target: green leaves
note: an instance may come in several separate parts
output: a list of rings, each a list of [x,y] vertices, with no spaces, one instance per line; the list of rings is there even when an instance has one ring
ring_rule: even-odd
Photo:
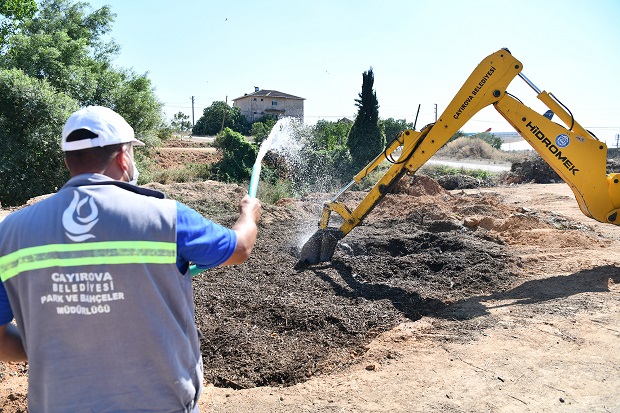
[[[0,15],[17,19],[19,19],[32,16],[37,9],[35,0],[0,0]]]
[[[173,131],[180,133],[185,133],[191,130],[192,126],[191,122],[189,120],[189,116],[182,112],[177,112],[179,113],[174,114],[171,123],[171,127]]]
[[[217,173],[222,180],[230,182],[241,182],[249,180],[251,176],[251,171],[257,156],[257,150],[256,146],[249,143],[243,135],[228,128],[225,128],[222,133],[218,135],[214,142],[214,146],[223,153],[223,158],[215,166]]]
[[[55,192],[68,178],[60,145],[60,132],[67,118],[78,106],[74,100],[52,88],[48,83],[26,76],[22,71],[0,69],[0,202],[5,206],[16,206],[24,203],[33,196]]]
[[[379,106],[375,91],[373,90],[374,80],[374,75],[371,67],[368,72],[363,72],[363,79],[362,90],[357,100],[358,114],[352,127],[348,137],[347,144],[352,160],[353,168],[360,169],[366,165],[380,153],[385,148],[385,136],[379,125],[379,115],[378,110]]]
[[[157,131],[164,124],[161,104],[154,93],[154,88],[146,74],[140,75],[130,70],[114,68],[111,63],[120,48],[117,44],[104,38],[110,32],[115,16],[107,5],[93,12],[88,3],[65,0],[43,0],[35,15],[34,0],[0,0],[0,12],[5,18],[0,20],[0,34],[7,33],[0,40],[0,147],[0,202],[6,205],[16,205],[34,196],[55,191],[67,178],[59,140],[64,123],[72,111],[84,106],[97,105],[109,107],[123,116],[132,126],[138,138],[149,144],[156,144],[158,140]],[[10,21],[14,26],[10,32],[2,32],[2,22]]]
[[[256,145],[260,146],[263,141],[268,138],[269,135],[276,122],[274,118],[270,116],[266,116],[255,122],[251,125],[250,135],[254,137],[254,141]]]
[[[242,116],[239,108],[229,106],[225,101],[217,101],[212,103],[209,107],[205,108],[203,112],[203,116],[197,121],[191,132],[195,135],[212,136],[221,132],[227,127],[234,131],[242,133],[246,132],[245,118]]]
[[[154,88],[146,74],[138,75],[130,70],[113,68],[111,62],[120,48],[113,40],[105,41],[103,36],[110,32],[115,16],[107,6],[91,12],[88,3],[73,3],[68,0],[44,0],[37,15],[24,21],[21,27],[21,32],[12,36],[7,46],[7,52],[1,62],[3,67],[20,69],[29,76],[47,81],[51,86],[78,101],[81,106],[98,105],[109,107],[121,114],[141,137],[155,136],[155,130],[163,122],[162,106],[154,92]]]
[[[408,129],[413,129],[413,124],[408,122],[404,119],[400,119],[396,120],[392,118],[389,118],[384,120],[380,120],[379,123],[380,127],[384,130],[386,141],[391,142],[402,132]]]
[[[35,0],[0,0],[0,51],[4,48],[7,36],[15,32],[20,22],[24,19],[33,16],[37,8]]]
[[[154,138],[156,129],[162,124],[161,104],[154,93],[154,90],[150,79],[144,75],[137,75],[130,71],[122,72],[121,80],[110,93],[111,98],[110,107],[124,117],[129,124],[133,127],[138,139],[144,139],[146,143]]]
[[[320,120],[316,123],[313,135],[314,137],[312,144],[313,149],[320,150],[324,149],[330,151],[335,150],[343,146],[347,142],[347,138],[352,126],[352,122],[346,121],[331,122],[323,120]]]

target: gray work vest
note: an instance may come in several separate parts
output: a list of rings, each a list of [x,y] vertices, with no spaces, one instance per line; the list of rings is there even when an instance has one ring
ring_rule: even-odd
[[[94,173],[73,177],[59,192],[49,198],[10,215],[0,223],[0,271],[29,361],[29,409],[30,413],[49,412],[129,412],[138,411],[161,412],[191,411],[199,395],[202,383],[202,365],[194,314],[191,275],[179,273],[176,264],[176,202],[135,193],[128,189],[135,188]]]

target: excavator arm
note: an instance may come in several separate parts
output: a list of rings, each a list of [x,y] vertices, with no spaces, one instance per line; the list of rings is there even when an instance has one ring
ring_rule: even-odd
[[[606,174],[607,147],[575,121],[571,113],[551,94],[540,90],[522,73],[522,64],[506,49],[502,49],[485,58],[475,69],[452,100],[438,120],[419,131],[406,130],[387,146],[384,151],[359,172],[340,192],[324,204],[318,230],[303,246],[299,262],[302,266],[331,260],[337,243],[366,217],[404,174],[413,174],[422,166],[469,120],[482,109],[492,105],[511,125],[526,140],[572,189],[582,212],[587,216],[602,222],[619,224],[618,213],[620,206],[620,174]],[[537,93],[537,97],[568,126],[559,125],[525,105],[507,92],[508,85],[518,76],[523,80]],[[353,211],[344,204],[337,200],[356,183],[358,183],[386,159],[393,164]],[[338,214],[342,222],[339,227],[329,227],[332,212]],[[394,155],[400,148],[400,154],[395,161]]]

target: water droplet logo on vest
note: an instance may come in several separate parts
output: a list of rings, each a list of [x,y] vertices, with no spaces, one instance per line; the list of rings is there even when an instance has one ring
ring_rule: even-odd
[[[78,242],[84,241],[95,237],[94,235],[89,233],[94,226],[99,221],[98,214],[98,209],[92,197],[88,196],[80,200],[80,195],[78,191],[74,191],[74,196],[72,201],[68,208],[63,212],[62,221],[66,236],[73,241]],[[87,202],[91,213],[83,217],[83,207]],[[84,208],[87,214],[88,210]]]

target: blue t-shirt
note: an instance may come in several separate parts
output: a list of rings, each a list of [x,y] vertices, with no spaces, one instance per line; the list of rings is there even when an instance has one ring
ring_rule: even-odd
[[[13,315],[5,288],[3,282],[0,282],[0,325],[3,325],[7,324],[13,320]]]
[[[198,267],[206,269],[220,265],[230,257],[236,248],[237,240],[236,233],[232,230],[214,223],[182,203],[177,202],[177,222],[176,226],[177,236],[177,267],[182,274],[188,270],[190,262],[194,262]],[[4,285],[0,281],[0,326],[12,322],[13,314]]]
[[[219,265],[226,261],[233,253],[237,244],[236,233],[232,230],[214,223],[185,205],[177,202],[177,266],[180,272],[185,273],[188,268],[189,262],[193,262],[200,268],[211,268]]]

